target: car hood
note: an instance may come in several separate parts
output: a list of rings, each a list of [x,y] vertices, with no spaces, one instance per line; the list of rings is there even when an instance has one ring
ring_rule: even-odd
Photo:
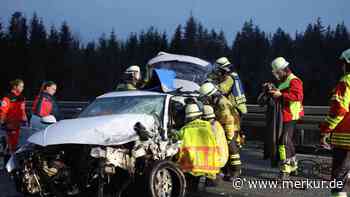
[[[35,144],[43,146],[63,144],[78,144],[101,145],[105,146],[125,144],[126,143],[137,140],[139,138],[133,128],[136,123],[140,122],[148,129],[153,129],[155,125],[154,117],[146,114],[125,114],[121,115],[111,115],[92,117],[64,120],[61,121],[48,127],[44,130],[36,133],[29,137],[28,141]]]

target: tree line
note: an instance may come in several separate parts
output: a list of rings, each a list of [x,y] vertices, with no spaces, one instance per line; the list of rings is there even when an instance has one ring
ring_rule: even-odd
[[[126,39],[120,39],[113,30],[107,34],[102,34],[98,40],[82,43],[79,38],[73,34],[71,29],[67,22],[63,22],[60,26],[45,27],[43,19],[34,14],[29,20],[21,12],[15,12],[10,19],[9,24],[5,27],[4,23],[0,20],[0,46],[2,67],[1,68],[0,89],[2,94],[7,91],[9,80],[16,78],[21,78],[25,80],[25,95],[29,100],[37,93],[43,81],[52,80],[58,83],[59,87],[57,98],[63,100],[87,100],[114,88],[123,71],[128,65],[135,64],[141,65],[143,71],[148,60],[156,55],[159,51],[196,56],[211,62],[222,56],[227,56],[237,68],[244,84],[249,102],[254,104],[263,82],[273,80],[271,73],[270,63],[276,56],[284,56],[291,64],[292,70],[304,81],[305,105],[326,105],[329,98],[329,92],[341,75],[341,70],[337,63],[340,53],[350,47],[350,35],[344,23],[333,26],[323,26],[321,19],[309,24],[303,32],[297,32],[292,35],[279,28],[273,33],[268,33],[262,30],[250,20],[245,22],[242,28],[237,32],[232,32],[235,36],[233,43],[228,43],[224,32],[206,28],[194,17],[190,16],[185,24],[178,25],[171,36],[153,27],[138,33],[130,33]]]

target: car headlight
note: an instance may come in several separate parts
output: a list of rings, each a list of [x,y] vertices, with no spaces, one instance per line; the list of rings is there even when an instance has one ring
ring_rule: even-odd
[[[98,158],[106,158],[106,150],[103,149],[99,147],[94,147],[96,148],[91,148],[90,155],[91,157]]]

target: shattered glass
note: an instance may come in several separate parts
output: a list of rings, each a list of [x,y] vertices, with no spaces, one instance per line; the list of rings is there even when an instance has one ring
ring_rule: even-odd
[[[177,62],[173,61],[175,62],[164,62],[156,64],[154,67],[158,69],[166,69],[175,71],[176,75],[176,78],[195,82],[195,83],[200,84],[206,80],[207,75],[209,71],[209,69],[205,67],[194,64],[181,62]]]
[[[155,95],[149,96],[128,96],[108,98],[101,98],[96,100],[85,109],[78,117],[88,117],[105,115],[120,114],[145,114],[152,115],[156,114],[157,116],[162,117],[163,110],[163,106],[165,101],[165,96],[158,96],[160,95],[154,96]]]

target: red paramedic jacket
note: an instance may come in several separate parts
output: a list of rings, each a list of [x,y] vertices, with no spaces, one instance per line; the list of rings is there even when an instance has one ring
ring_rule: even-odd
[[[9,129],[12,129],[20,128],[22,122],[27,121],[27,118],[25,110],[25,97],[20,94],[14,91],[13,91],[6,96],[2,98],[0,108],[0,120],[4,121],[7,126],[13,127]]]
[[[34,100],[32,108],[32,113],[40,117],[44,117],[49,115],[53,115],[57,118],[55,119],[61,119],[61,114],[58,108],[58,106],[56,100],[55,101],[54,97],[47,93],[43,92],[36,96],[36,98]]]

